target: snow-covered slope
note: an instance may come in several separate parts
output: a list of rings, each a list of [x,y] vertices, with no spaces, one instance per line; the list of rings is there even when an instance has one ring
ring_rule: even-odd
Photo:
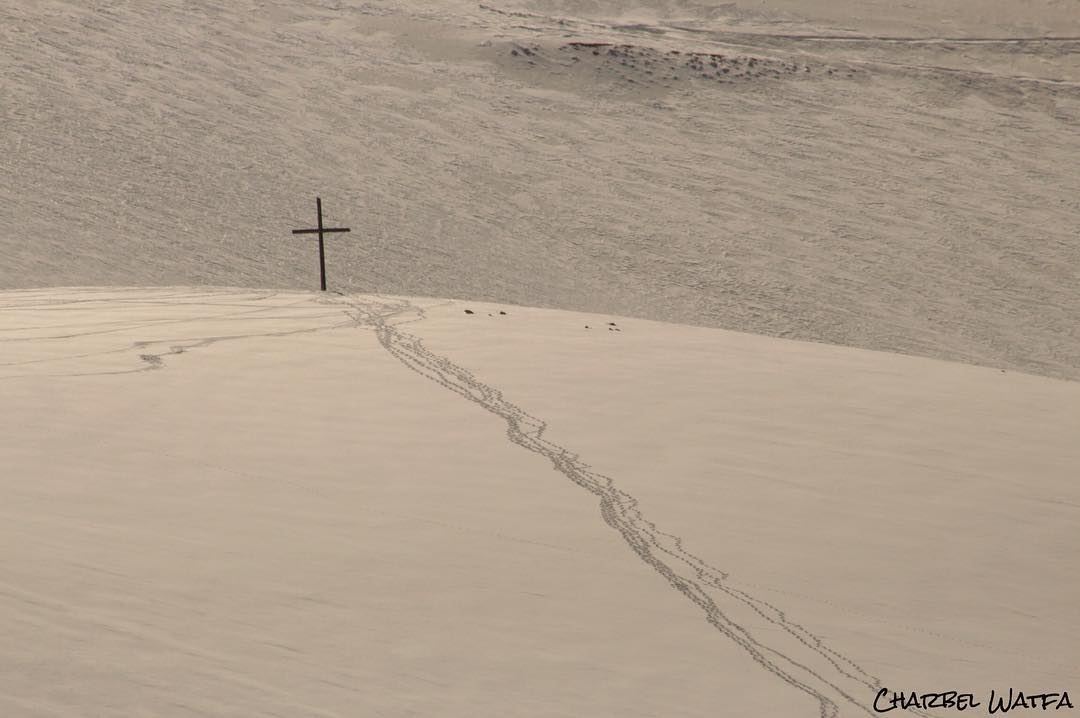
[[[7,291],[0,302],[0,714],[7,716],[517,716],[796,717],[872,715],[876,690],[972,692],[985,708],[990,691],[1080,692],[1073,631],[1080,618],[1075,558],[1080,518],[1080,384],[992,369],[620,317],[434,299],[174,288]]]
[[[420,2],[38,0],[3,4],[0,15],[0,288],[58,285],[216,285],[305,289],[318,286],[313,242],[288,231],[314,224],[313,197],[322,195],[330,222],[354,228],[328,241],[330,285],[344,291],[455,297],[626,315],[964,361],[1058,377],[1079,378],[1080,156],[1080,20],[1073,3],[781,1],[730,3],[515,0]]]

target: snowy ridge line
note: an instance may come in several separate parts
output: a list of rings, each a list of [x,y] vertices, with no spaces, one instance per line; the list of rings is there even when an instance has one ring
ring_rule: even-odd
[[[424,320],[425,309],[402,300],[389,300],[390,306],[378,303],[363,304],[342,296],[350,310],[346,312],[360,326],[372,326],[381,345],[409,369],[467,399],[506,421],[509,441],[548,459],[561,474],[599,498],[601,516],[609,526],[619,532],[634,552],[705,613],[706,621],[745,651],[761,667],[818,702],[820,718],[839,718],[839,702],[849,703],[868,715],[875,715],[868,706],[836,684],[846,678],[876,693],[882,686],[881,680],[865,671],[850,658],[824,645],[822,639],[788,618],[782,609],[726,584],[727,574],[686,550],[678,536],[661,531],[640,512],[638,499],[618,488],[612,478],[593,472],[575,453],[543,437],[548,424],[505,398],[501,391],[477,380],[472,373],[425,348],[421,339],[400,330],[400,324]],[[826,665],[811,668],[776,648],[762,644],[749,631],[726,614],[716,600],[738,609],[750,608],[757,616],[788,634]],[[408,311],[416,317],[391,324],[389,320]],[[826,679],[825,672],[833,672],[838,676]],[[910,711],[920,716],[929,715],[918,710]],[[669,563],[662,560],[661,554],[671,557]],[[721,596],[712,597],[706,587]],[[794,668],[781,668],[781,662]]]
[[[347,319],[335,322],[276,331],[130,341],[125,344],[95,351],[0,363],[0,367],[19,367],[121,354],[166,345],[165,351],[146,351],[137,355],[141,362],[138,368],[49,374],[0,374],[0,381],[33,378],[62,378],[135,374],[167,368],[164,358],[222,342],[265,337],[281,337],[317,333],[353,326],[353,322]],[[272,313],[304,307],[311,302],[307,298],[278,305],[264,306],[256,304],[278,296],[279,291],[258,295],[249,301],[257,303],[214,302],[200,301],[206,297],[232,296],[229,292],[205,291],[187,295],[167,295],[151,299],[115,299],[116,304],[139,307],[149,305],[209,307],[242,307],[244,311],[228,311],[216,314],[159,319],[122,319],[104,324],[120,323],[121,327],[34,337],[0,337],[0,345],[17,342],[63,341],[96,335],[136,332],[165,325],[182,325],[198,321],[233,321],[248,322],[258,320],[273,321],[295,319],[289,316],[276,316]],[[36,311],[87,303],[95,304],[114,300],[78,299],[45,302],[37,306],[9,305],[0,304],[0,311],[31,309]],[[328,308],[327,313],[301,317],[310,320],[327,319],[341,316]],[[185,302],[169,301],[170,297],[177,298],[191,296],[195,301]],[[20,327],[16,331],[33,331],[50,327]],[[316,300],[320,305],[327,302]]]
[[[699,28],[668,24],[662,27],[676,30],[699,34],[730,35],[745,38],[765,38],[800,41],[851,42],[872,42],[906,44],[1006,44],[1071,43],[1080,42],[1080,36],[1060,36],[964,37],[902,36],[847,34],[812,34],[730,31]],[[617,30],[623,26],[611,26]]]

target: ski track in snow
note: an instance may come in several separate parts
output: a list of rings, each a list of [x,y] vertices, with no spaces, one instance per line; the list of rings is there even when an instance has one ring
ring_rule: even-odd
[[[612,478],[595,472],[572,451],[544,437],[548,424],[504,397],[501,391],[478,380],[470,371],[427,349],[421,339],[399,329],[402,324],[424,320],[425,309],[406,301],[396,300],[390,306],[344,299],[357,326],[372,326],[381,345],[406,367],[503,419],[507,425],[506,436],[512,443],[548,459],[556,471],[599,498],[601,516],[607,525],[619,532],[631,550],[676,589],[704,612],[707,623],[744,650],[755,663],[787,684],[813,698],[818,704],[820,718],[837,718],[841,703],[849,703],[870,716],[875,713],[841,684],[845,682],[876,691],[883,685],[880,679],[866,672],[852,659],[826,646],[820,638],[787,617],[781,608],[730,585],[727,574],[684,548],[680,537],[661,530],[641,513],[638,500],[618,487]],[[791,647],[777,648],[758,641],[747,626],[731,617],[735,611],[749,612],[752,617],[784,632],[782,639],[809,658],[795,658]],[[405,313],[415,313],[415,318],[391,323],[392,319]],[[929,715],[919,710],[911,710],[917,715]]]

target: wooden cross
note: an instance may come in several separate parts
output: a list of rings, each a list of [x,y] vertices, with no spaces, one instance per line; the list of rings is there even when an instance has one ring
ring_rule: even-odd
[[[296,229],[292,230],[292,234],[302,234],[317,233],[319,237],[319,256],[321,287],[321,291],[326,291],[326,278],[324,254],[324,233],[337,232],[349,232],[351,228],[324,228],[323,224],[321,204],[321,198],[316,197],[318,220],[318,226],[314,229]]]

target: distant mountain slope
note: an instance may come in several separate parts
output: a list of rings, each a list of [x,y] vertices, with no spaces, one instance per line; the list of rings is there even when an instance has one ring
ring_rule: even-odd
[[[468,298],[622,314],[957,360],[1080,379],[1080,217],[1079,42],[1065,40],[979,44],[802,41],[787,37],[803,22],[787,7],[768,36],[770,6],[663,2],[612,18],[608,3],[571,3],[69,2],[47,1],[0,7],[0,285],[200,285],[317,287],[315,243],[288,230],[314,224],[314,195],[323,196],[328,221],[353,227],[327,243],[330,286],[341,290]],[[1015,31],[1046,30],[1057,16],[1049,12]],[[973,29],[999,35],[1009,17]],[[826,18],[806,32],[844,31]]]

